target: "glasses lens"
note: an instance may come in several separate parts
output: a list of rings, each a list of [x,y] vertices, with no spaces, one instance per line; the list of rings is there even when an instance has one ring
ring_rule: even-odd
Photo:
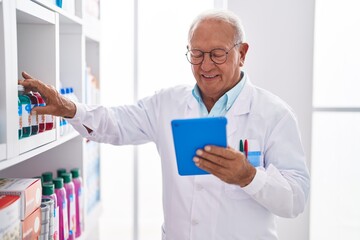
[[[189,50],[187,54],[187,58],[190,63],[195,64],[200,64],[203,60],[204,53],[202,51],[198,50]]]
[[[212,60],[212,61],[218,64],[224,63],[226,61],[227,57],[227,52],[223,49],[214,49],[210,52],[210,56]]]

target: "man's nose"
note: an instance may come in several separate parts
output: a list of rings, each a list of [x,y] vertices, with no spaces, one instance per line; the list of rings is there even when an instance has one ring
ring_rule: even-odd
[[[204,70],[210,70],[215,64],[212,60],[210,56],[211,56],[210,53],[204,53],[204,58],[202,63],[201,64],[201,68]]]

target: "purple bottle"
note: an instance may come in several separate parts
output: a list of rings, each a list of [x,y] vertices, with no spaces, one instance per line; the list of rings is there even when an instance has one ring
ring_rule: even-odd
[[[64,187],[66,190],[67,199],[68,203],[68,216],[69,232],[69,236],[68,240],[75,240],[76,228],[76,212],[75,193],[75,189],[74,184],[72,181],[72,174],[70,173],[62,173],[62,177],[64,180]]]
[[[55,192],[57,199],[57,205],[59,209],[59,240],[68,240],[69,236],[68,219],[67,202],[66,191],[64,187],[63,179],[61,178],[56,178],[52,180],[55,186]]]
[[[76,235],[75,233],[76,238],[80,237],[84,229],[83,224],[83,194],[82,179],[80,175],[80,170],[79,168],[75,168],[71,170],[71,172],[75,189],[75,193],[76,211]]]
[[[55,188],[54,184],[50,183],[44,183],[42,187],[42,199],[52,199],[53,201],[54,209],[53,213],[51,213],[53,218],[54,218],[53,222],[53,226],[52,230],[54,231],[50,231],[51,239],[56,240],[60,239],[59,238],[59,212],[58,210],[59,208],[57,204],[57,198],[55,192]]]

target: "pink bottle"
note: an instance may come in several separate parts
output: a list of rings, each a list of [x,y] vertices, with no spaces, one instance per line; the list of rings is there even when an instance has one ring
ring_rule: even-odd
[[[52,215],[53,216],[49,218],[54,218],[52,232],[50,230],[51,239],[56,240],[60,239],[59,238],[59,212],[58,210],[59,208],[57,204],[57,197],[55,193],[55,187],[53,183],[44,183],[42,186],[42,199],[52,199],[53,201],[54,211],[51,213]]]
[[[82,232],[84,231],[83,218],[84,220],[83,213],[83,194],[82,179],[80,175],[80,169],[76,168],[75,168],[71,170],[71,172],[75,189],[75,193],[76,211],[76,235],[75,233],[76,238],[80,237]]]
[[[68,211],[67,202],[66,191],[64,187],[63,179],[61,178],[56,178],[52,180],[55,186],[55,192],[57,199],[57,205],[59,209],[59,240],[68,240],[69,236],[68,219]]]
[[[64,180],[64,187],[66,190],[67,199],[68,203],[68,216],[69,232],[69,236],[68,240],[75,240],[76,228],[76,212],[75,193],[75,189],[74,184],[72,181],[72,177],[71,173],[62,173],[62,177]]]

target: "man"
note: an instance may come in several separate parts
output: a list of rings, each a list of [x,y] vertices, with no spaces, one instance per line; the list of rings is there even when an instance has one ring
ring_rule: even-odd
[[[163,239],[177,240],[192,239],[242,239],[246,240],[261,239],[277,239],[275,223],[275,216],[294,217],[303,212],[308,197],[309,187],[309,176],[296,120],[292,111],[282,100],[266,91],[254,86],[245,72],[241,71],[248,49],[248,44],[244,42],[244,33],[239,20],[233,13],[218,10],[206,12],[196,18],[189,31],[187,59],[191,64],[196,83],[195,87],[180,86],[160,91],[154,95],[138,101],[136,105],[107,108],[100,106],[89,106],[79,103],[74,103],[59,95],[56,90],[24,73],[25,80],[20,82],[26,89],[40,92],[47,99],[47,106],[34,109],[39,113],[44,113],[67,117],[69,121],[81,135],[91,140],[119,145],[128,144],[139,144],[151,141],[155,142],[162,161],[164,218]],[[170,123],[172,119],[204,117],[209,116],[224,116],[228,119],[227,132],[228,148],[210,146],[197,150],[194,162],[198,167],[212,173],[208,175],[190,176],[178,176]],[[251,164],[244,154],[238,150],[244,139],[249,143],[249,153],[260,153],[257,157],[258,165]]]

